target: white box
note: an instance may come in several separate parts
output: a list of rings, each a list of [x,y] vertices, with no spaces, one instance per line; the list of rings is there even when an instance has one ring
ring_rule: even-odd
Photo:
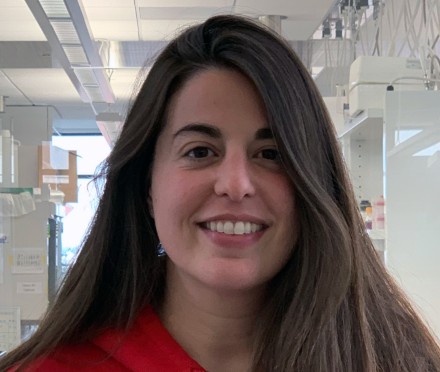
[[[395,90],[424,90],[424,72],[420,60],[402,57],[360,56],[352,64],[350,68],[349,99],[349,113],[351,117],[357,116],[363,111],[371,108],[376,109],[383,109],[386,90],[388,85],[392,84]]]

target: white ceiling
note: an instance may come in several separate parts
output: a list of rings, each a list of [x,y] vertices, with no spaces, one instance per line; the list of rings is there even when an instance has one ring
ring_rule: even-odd
[[[180,29],[189,24],[202,21],[212,15],[222,13],[238,13],[256,17],[264,15],[283,15],[282,33],[289,41],[309,39],[322,22],[337,1],[333,0],[162,0],[82,0],[83,8],[94,40],[101,42],[105,45],[117,45],[128,42],[145,47],[149,42],[169,40]],[[1,53],[11,53],[11,41],[18,51],[31,44],[40,45],[35,42],[45,42],[46,38],[35,18],[24,0],[0,0],[0,95],[7,96],[6,105],[23,105],[38,104],[55,106],[62,120],[79,125],[78,120],[87,120],[94,121],[95,112],[108,109],[108,104],[94,104],[94,111],[90,104],[82,102],[80,96],[66,73],[55,61],[51,61],[51,66],[44,66],[44,58],[48,59],[47,51],[42,53],[34,60],[17,52],[17,66],[10,62],[1,62],[9,59]],[[124,109],[131,94],[140,66],[126,66],[107,71],[111,73],[110,84],[116,98],[115,108],[120,111]],[[124,59],[131,60],[134,56],[124,55]],[[38,48],[34,48],[34,55],[39,53]]]

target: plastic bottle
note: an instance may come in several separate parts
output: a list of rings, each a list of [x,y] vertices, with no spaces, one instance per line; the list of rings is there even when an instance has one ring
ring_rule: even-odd
[[[359,204],[361,215],[363,219],[364,223],[366,220],[366,216],[367,218],[366,212],[366,208],[371,206],[370,202],[367,200],[361,200],[360,204]]]
[[[373,209],[372,228],[375,230],[384,230],[385,228],[385,201],[383,196],[382,194],[379,198],[373,201]]]
[[[372,207],[367,207],[366,210],[365,226],[367,230],[372,230]]]

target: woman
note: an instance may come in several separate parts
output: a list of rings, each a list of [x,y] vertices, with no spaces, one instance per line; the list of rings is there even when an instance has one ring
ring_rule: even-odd
[[[0,361],[0,369],[17,368],[33,371],[103,370],[174,371],[440,371],[440,349],[408,302],[381,265],[360,218],[331,123],[314,83],[287,44],[269,31],[248,20],[233,16],[216,16],[183,32],[165,48],[154,64],[131,109],[119,139],[107,162],[105,188],[93,225],[55,303],[34,336]]]

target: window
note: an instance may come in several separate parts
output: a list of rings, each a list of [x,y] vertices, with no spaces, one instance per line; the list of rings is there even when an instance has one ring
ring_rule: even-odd
[[[58,212],[62,219],[63,232],[61,238],[61,260],[63,267],[63,271],[65,271],[81,245],[82,241],[97,208],[97,196],[95,184],[93,178],[100,165],[110,153],[110,147],[102,135],[65,135],[63,136],[54,136],[52,140],[52,145],[67,150],[76,150],[78,158],[77,161],[78,183],[78,203],[67,203],[63,206],[58,206]]]

